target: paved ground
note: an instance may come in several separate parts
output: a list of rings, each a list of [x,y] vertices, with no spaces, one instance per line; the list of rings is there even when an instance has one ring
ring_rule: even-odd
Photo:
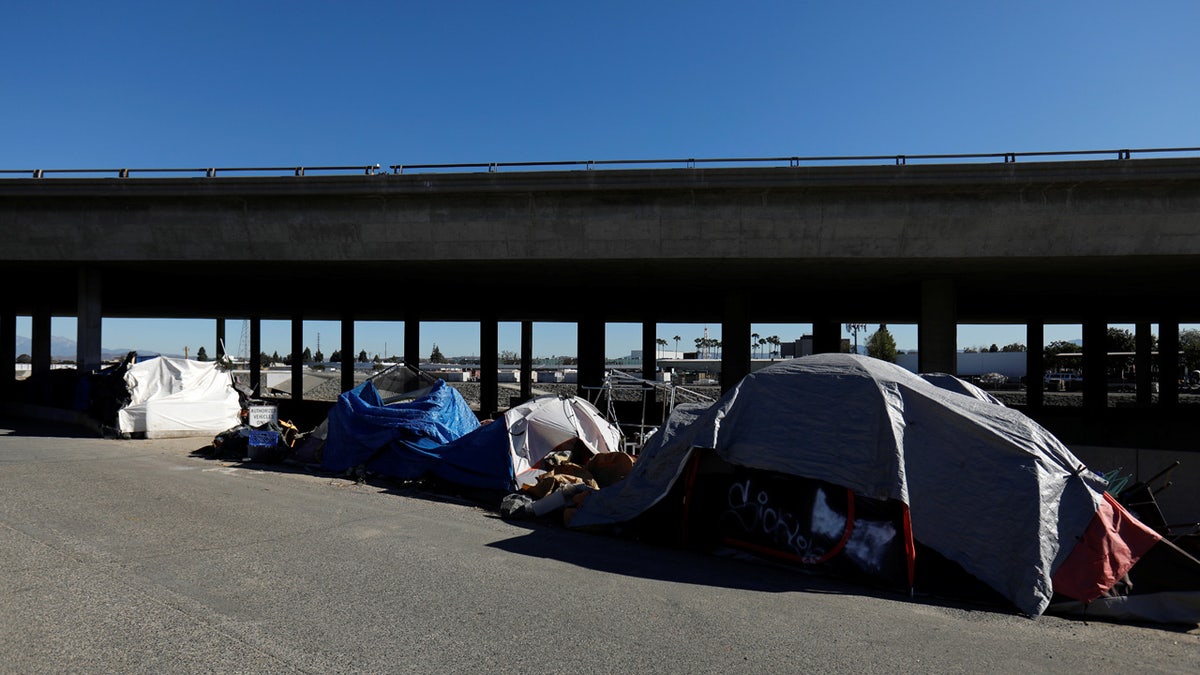
[[[873,592],[785,570],[541,526],[516,526],[472,505],[298,472],[264,470],[190,456],[206,439],[127,441],[62,437],[56,430],[0,422],[0,672],[471,672],[979,672],[1195,672],[1200,662],[1200,632],[1046,617],[1034,620],[1002,612]]]

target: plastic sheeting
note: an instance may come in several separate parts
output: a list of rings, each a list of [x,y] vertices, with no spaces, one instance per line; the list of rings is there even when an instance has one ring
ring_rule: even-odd
[[[992,404],[1004,405],[1000,400],[978,386],[952,375],[944,373],[923,373],[920,377],[944,389],[975,398]]]
[[[221,371],[215,363],[172,358],[159,356],[130,366],[125,375],[125,380],[131,399],[117,414],[117,428],[123,434],[142,433],[149,437],[212,435],[239,424],[240,400],[228,373]]]
[[[401,479],[417,479],[430,472],[453,474],[456,466],[464,463],[468,471],[473,461],[453,453],[445,453],[439,448],[480,427],[478,421],[459,392],[439,379],[425,396],[408,402],[385,405],[370,381],[342,394],[328,416],[328,426],[321,467],[330,471],[341,471],[360,466],[379,474]]]
[[[1033,617],[1042,613],[1052,598],[1052,575],[1090,523],[1103,497],[1104,483],[1051,434],[1018,411],[941,388],[893,364],[856,355],[824,354],[781,362],[748,376],[689,424],[665,430],[651,440],[630,476],[621,484],[599,491],[586,501],[571,523],[572,528],[616,523],[631,519],[661,499],[677,478],[693,447],[712,448],[729,463],[826,481],[876,499],[897,499],[909,505],[914,536],[1011,600],[1017,608]]]

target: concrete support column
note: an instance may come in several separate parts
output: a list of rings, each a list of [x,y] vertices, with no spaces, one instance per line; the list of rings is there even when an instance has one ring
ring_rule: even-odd
[[[10,401],[14,399],[16,370],[15,366],[16,338],[16,311],[9,307],[0,307],[0,401]]]
[[[254,316],[249,319],[250,334],[249,339],[249,387],[256,396],[261,396],[262,392],[260,391],[262,362],[261,357],[261,317]]]
[[[722,340],[721,373],[720,380],[722,392],[728,391],[750,373],[751,357],[749,342],[751,334],[751,324],[747,307],[747,297],[742,293],[726,293],[724,299],[722,322]]]
[[[480,417],[484,419],[491,418],[498,410],[499,387],[498,382],[499,353],[498,344],[498,321],[494,318],[488,318],[480,321]]]
[[[1107,372],[1107,321],[1101,317],[1092,316],[1085,319],[1082,325],[1083,343],[1083,407],[1087,410],[1099,411],[1106,408],[1108,399]]]
[[[215,352],[215,360],[218,361],[222,360],[226,354],[225,343],[226,329],[224,317],[215,319],[215,339],[216,343]]]
[[[78,297],[76,310],[77,318],[77,351],[76,360],[78,373],[98,372],[101,366],[102,299],[101,292],[102,279],[100,271],[94,267],[84,266],[78,270]]]
[[[605,362],[604,356],[605,340],[605,323],[602,319],[590,318],[578,322],[577,328],[578,354],[578,388],[580,397],[588,398],[587,388],[597,388],[603,385]],[[590,399],[595,400],[594,394]]]
[[[51,392],[50,372],[51,368],[51,346],[52,318],[49,308],[43,304],[35,308],[31,321],[31,377],[34,384],[33,402],[37,404],[50,404]]]
[[[404,321],[403,360],[406,366],[415,370],[419,370],[421,361],[420,348],[420,321],[418,315],[406,313]],[[419,381],[414,378],[410,380],[411,384],[406,386],[411,387],[410,391],[419,388]]]
[[[522,402],[532,398],[533,376],[532,364],[533,338],[533,326],[532,321],[521,321],[520,326],[520,344],[521,372],[520,395]]]
[[[924,280],[921,286],[921,315],[918,330],[918,371],[922,373],[940,372],[957,375],[957,325],[956,292],[953,280],[948,279]]]
[[[1153,351],[1151,326],[1150,322],[1140,322],[1135,325],[1135,377],[1136,399],[1137,404],[1141,406],[1147,406],[1152,403],[1153,395]]]
[[[354,316],[350,314],[343,314],[340,323],[341,361],[340,365],[341,387],[342,392],[353,390],[355,384],[354,368],[357,353],[354,349],[354,339],[355,333]]]
[[[1040,318],[1028,320],[1026,327],[1026,407],[1033,409],[1040,409],[1044,404],[1044,378],[1045,374],[1044,353],[1044,321]]]
[[[291,400],[296,403],[302,402],[304,391],[303,336],[303,317],[299,314],[295,314],[291,317],[290,344],[290,354]]]
[[[1159,356],[1158,360],[1159,402],[1162,407],[1176,407],[1179,402],[1179,386],[1180,364],[1179,349],[1180,345],[1179,326],[1177,317],[1171,316],[1160,319],[1159,328]]]
[[[643,379],[652,381],[656,378],[658,347],[657,324],[653,321],[643,321],[641,333],[642,364],[641,375]]]
[[[841,351],[841,323],[825,318],[813,321],[813,353],[837,353]]]

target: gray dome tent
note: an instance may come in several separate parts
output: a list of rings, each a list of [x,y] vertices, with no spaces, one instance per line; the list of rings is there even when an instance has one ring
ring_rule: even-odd
[[[1110,588],[1158,538],[1105,494],[1105,483],[1049,432],[1018,411],[942,388],[893,364],[857,355],[827,354],[784,361],[747,376],[706,411],[687,410],[653,437],[627,480],[589,496],[570,524],[577,529],[632,521],[663,499],[684,473],[696,449],[711,449],[728,465],[825,482],[866,498],[900,504],[911,582],[915,540],[953,562],[1032,617],[1045,611],[1057,586],[1070,587],[1070,596],[1087,602]]]

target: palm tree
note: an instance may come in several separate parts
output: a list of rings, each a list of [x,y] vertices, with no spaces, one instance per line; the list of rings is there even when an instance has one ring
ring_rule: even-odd
[[[752,333],[751,340],[752,358],[754,354],[754,350],[756,346],[761,346],[762,342],[758,333]]]
[[[656,338],[656,344],[659,348],[657,355],[656,353],[656,358],[661,358],[662,350],[668,343],[665,339],[660,338]]]
[[[853,353],[858,355],[858,349],[857,336],[859,332],[866,330],[868,324],[856,323],[847,323],[845,326],[845,330],[852,335],[854,341],[853,344]]]
[[[675,356],[677,359],[679,352],[679,341],[681,340],[681,336],[675,335],[673,339],[675,343]]]
[[[772,358],[776,355],[781,355],[781,349],[780,351],[781,341],[778,335],[774,335],[767,338],[768,342],[773,345]]]

